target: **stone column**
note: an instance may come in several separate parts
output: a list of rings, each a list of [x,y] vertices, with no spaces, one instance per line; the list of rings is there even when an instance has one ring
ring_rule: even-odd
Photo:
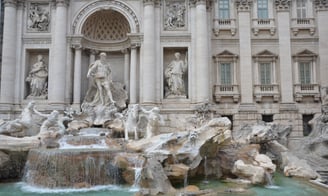
[[[137,71],[137,48],[138,47],[134,46],[132,48],[131,46],[130,63],[130,103],[133,104],[137,103],[138,99],[137,98],[137,86],[138,88],[137,81],[138,74]]]
[[[326,87],[328,86],[328,43],[328,28],[327,24],[328,14],[328,2],[324,0],[316,0],[314,1],[317,14],[318,29],[318,33],[319,41],[318,40],[319,46],[319,67],[320,73],[319,77],[320,77],[321,86]]]
[[[73,107],[75,107],[75,109],[80,109],[81,99],[81,66],[82,50],[81,45],[78,45],[74,46],[75,53],[74,56],[74,78],[73,97]]]
[[[297,61],[298,61],[296,56],[294,59],[294,83],[296,84],[300,84],[299,77],[299,67]]]
[[[141,84],[142,92],[141,99],[142,97],[141,103],[148,104],[154,104],[156,99],[156,67],[155,63],[156,61],[155,26],[155,10],[154,8],[155,4],[155,0],[143,0],[144,6],[144,16],[143,20],[144,24],[143,55],[143,60],[141,77]]]
[[[191,90],[191,94],[189,96],[191,100],[192,103],[196,103],[197,101],[197,85],[196,87],[197,82],[197,78],[196,59],[196,27],[197,29],[196,24],[195,4],[192,2],[190,2],[190,17],[191,41],[191,51],[189,52],[191,61],[189,64],[189,69],[190,69],[189,73],[191,73],[191,77],[189,77],[190,86]]]
[[[209,99],[209,87],[210,89],[209,82],[209,60],[208,33],[207,18],[206,1],[204,0],[197,0],[196,5],[196,55],[196,63],[197,81],[196,85],[197,89],[197,102],[204,102]]]
[[[90,52],[89,59],[89,65],[90,65],[94,63],[96,59],[96,56],[95,56],[97,52],[95,50],[91,50]]]
[[[290,25],[290,12],[289,14],[291,0],[276,0],[275,3],[276,3],[278,31],[279,41],[279,46],[280,68],[280,75],[281,103],[293,103],[293,82],[292,78],[293,78],[291,54],[291,48]]]
[[[130,54],[128,49],[124,49],[123,51],[122,49],[122,53],[124,53],[124,83],[126,91],[129,92],[129,78],[130,78],[129,76],[130,72],[129,68],[130,64]]]
[[[259,58],[255,57],[254,68],[254,74],[253,78],[254,76],[254,81],[255,85],[256,85],[260,84],[259,77],[259,66],[258,59]]]
[[[272,82],[273,84],[277,84],[276,71],[276,57],[273,57],[272,62]]]
[[[252,0],[237,0],[236,5],[238,12],[239,28],[238,26],[239,31],[240,53],[240,76],[241,84],[240,82],[241,98],[241,104],[253,104],[253,75],[252,68],[251,43],[251,26],[250,13],[252,4]]]
[[[66,34],[67,29],[67,0],[56,0],[56,20],[55,29],[51,30],[54,32],[53,35],[54,46],[53,50],[53,67],[50,68],[49,79],[49,92],[48,92],[50,104],[59,105],[63,105],[65,100],[65,93],[66,83],[65,78],[66,74],[66,66],[67,40]]]
[[[24,15],[23,16],[26,1],[19,1],[18,0],[17,5],[16,26],[17,24],[16,31],[16,37],[17,35],[16,41],[17,39],[16,46],[16,67],[15,88],[14,86],[15,91],[14,98],[14,102],[15,104],[19,104],[22,99],[23,101],[24,97],[24,90],[25,78],[25,74],[23,73],[23,69],[22,62],[23,64],[22,53],[23,49],[22,48],[22,40],[21,38],[23,34],[23,30],[25,26],[21,24],[24,24],[23,20],[24,21],[25,20]]]
[[[4,20],[3,35],[2,58],[1,84],[0,103],[3,104],[10,105],[14,103],[15,90],[14,88],[15,84],[16,72],[16,36],[17,32],[16,17],[17,12],[16,7],[16,0],[4,0]]]

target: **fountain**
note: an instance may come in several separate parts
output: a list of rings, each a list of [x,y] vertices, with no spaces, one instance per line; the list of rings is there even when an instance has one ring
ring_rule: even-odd
[[[83,112],[77,112],[69,108],[62,116],[56,111],[46,114],[39,112],[32,101],[23,111],[21,119],[5,122],[0,132],[9,136],[0,135],[0,148],[6,150],[18,149],[29,153],[23,162],[25,166],[24,181],[30,185],[49,189],[74,188],[78,189],[104,185],[127,185],[145,195],[170,194],[175,193],[179,187],[173,187],[177,183],[183,183],[183,189],[188,189],[188,180],[196,178],[199,174],[204,175],[203,184],[211,184],[209,177],[216,176],[216,179],[227,179],[233,177],[232,181],[258,185],[267,183],[269,187],[273,187],[271,176],[276,170],[276,166],[270,158],[283,161],[279,164],[284,167],[285,174],[294,175],[295,165],[299,166],[302,161],[292,156],[286,147],[279,143],[279,139],[287,134],[272,130],[277,127],[270,125],[245,126],[241,131],[231,131],[231,121],[225,117],[215,117],[207,101],[196,109],[193,129],[168,133],[159,133],[159,127],[165,124],[158,107],[145,108],[137,104],[132,104],[126,109],[127,94],[120,83],[113,83],[110,79],[105,81],[110,87],[96,80],[105,80],[94,66],[108,66],[98,60],[89,70],[88,76],[92,78],[93,82],[81,106]],[[309,178],[316,178],[317,174],[307,164],[303,162],[302,169]],[[32,119],[40,120],[38,134],[30,136],[32,127],[37,126]],[[28,137],[19,138],[13,137],[19,132],[26,132]],[[2,153],[4,163],[11,158]],[[195,188],[192,194],[201,193],[203,191]],[[312,141],[309,146],[315,145],[318,141]],[[322,116],[321,121],[326,120]]]

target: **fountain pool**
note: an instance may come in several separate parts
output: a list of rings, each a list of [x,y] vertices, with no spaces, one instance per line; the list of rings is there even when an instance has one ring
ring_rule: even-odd
[[[239,185],[211,180],[207,183],[203,183],[201,178],[199,181],[191,180],[189,184],[194,184],[200,187],[200,189],[212,189],[220,195],[238,196],[239,195],[275,196],[289,195],[316,196],[324,196],[328,194],[328,191],[304,181],[296,179],[285,177],[282,174],[276,173],[274,179],[275,185],[273,188],[260,186],[249,187],[245,193],[234,193],[230,192],[236,189],[242,187]],[[86,195],[99,196],[127,196],[134,195],[138,189],[125,186],[117,186],[113,185],[105,186],[97,186],[89,188],[77,189],[51,189],[39,188],[28,185],[25,183],[20,182],[18,183],[0,183],[0,195],[13,196],[21,195],[28,196],[53,196],[57,195],[74,196],[82,196]]]

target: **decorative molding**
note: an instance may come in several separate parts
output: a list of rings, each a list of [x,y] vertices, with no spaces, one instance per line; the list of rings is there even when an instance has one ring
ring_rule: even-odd
[[[328,0],[314,0],[314,3],[316,11],[328,11]]]
[[[125,17],[130,16],[134,23],[136,32],[139,32],[139,28],[140,26],[139,21],[135,13],[129,6],[124,3],[120,1],[115,0],[109,1],[104,0],[101,0],[90,3],[79,11],[78,15],[74,17],[72,28],[75,34],[79,33],[81,32],[77,32],[78,30],[77,31],[78,24],[82,26],[84,24],[81,24],[86,18],[95,12],[103,9],[118,8],[113,10],[117,11],[119,9],[120,11],[124,11],[124,14],[120,12],[120,13],[124,15]],[[132,31],[132,27],[130,23],[130,27]],[[155,1],[153,0],[148,0],[151,1]]]
[[[143,2],[144,6],[149,5],[155,5],[155,3],[158,3],[157,0],[143,0]]]
[[[51,44],[52,40],[51,37],[47,36],[40,36],[40,35],[37,37],[33,37],[35,36],[31,37],[30,36],[28,37],[24,37],[23,39],[23,43],[26,44],[41,44],[39,45]]]
[[[235,3],[238,11],[241,12],[246,11],[250,11],[253,3],[253,0],[236,0]]]
[[[275,4],[277,11],[289,11],[290,9],[291,4],[291,0],[275,0]]]

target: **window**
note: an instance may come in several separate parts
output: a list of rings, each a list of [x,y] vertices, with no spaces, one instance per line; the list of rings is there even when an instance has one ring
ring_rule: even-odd
[[[306,1],[308,0],[297,0],[296,3],[297,14],[297,18],[306,18]]]
[[[229,5],[229,0],[219,0],[219,18],[222,19],[228,19],[230,18]]]
[[[303,136],[308,136],[312,131],[312,129],[309,123],[309,121],[311,121],[313,119],[314,115],[312,114],[304,114],[303,116],[302,114],[303,120]]]
[[[260,81],[262,85],[266,85],[271,84],[271,63],[260,63]]]
[[[273,115],[264,115],[263,113],[262,117],[262,121],[269,123],[269,122],[273,122]]]
[[[221,63],[220,69],[221,73],[221,84],[224,85],[230,85],[232,84],[231,77],[231,64],[229,63]]]
[[[258,0],[257,8],[258,10],[258,18],[261,19],[267,19],[268,17],[268,0]]]
[[[310,62],[299,62],[300,82],[302,84],[311,84],[311,67]]]

